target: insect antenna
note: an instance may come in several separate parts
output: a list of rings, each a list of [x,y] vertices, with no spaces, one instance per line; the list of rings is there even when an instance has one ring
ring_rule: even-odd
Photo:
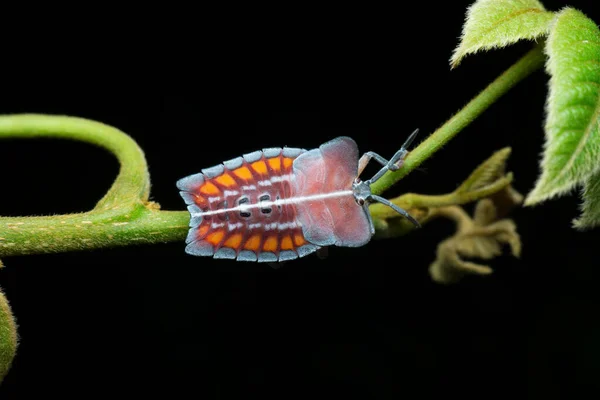
[[[376,201],[390,207],[397,212],[402,215],[415,225],[415,226],[419,228],[421,227],[420,223],[405,210],[399,207],[388,200],[384,198],[377,195],[371,195],[368,199]]]
[[[414,132],[410,135],[402,146],[403,149],[406,149],[411,146],[412,143],[416,137],[419,131],[419,127],[413,131]]]

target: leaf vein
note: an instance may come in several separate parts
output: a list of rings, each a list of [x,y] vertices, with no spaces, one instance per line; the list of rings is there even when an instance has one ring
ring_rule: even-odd
[[[481,36],[485,36],[492,31],[502,24],[520,15],[528,13],[542,13],[546,11],[534,8],[527,8],[525,9],[519,10],[511,13],[506,16],[490,26],[488,29],[483,30]]]
[[[598,96],[596,103],[596,107],[594,113],[590,119],[590,123],[588,124],[580,141],[579,142],[577,147],[570,158],[565,166],[553,181],[557,181],[560,179],[572,168],[574,163],[577,158],[583,151],[583,149],[592,135],[592,133],[598,125],[594,122],[600,118],[600,96]]]

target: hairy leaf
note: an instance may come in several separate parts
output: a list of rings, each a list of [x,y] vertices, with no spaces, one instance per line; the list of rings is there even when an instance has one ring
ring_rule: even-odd
[[[573,222],[574,227],[582,230],[600,226],[600,171],[599,171],[584,182],[582,195],[583,201],[581,208],[582,213],[580,217]]]
[[[465,181],[457,188],[455,192],[458,193],[473,191],[483,188],[493,183],[505,175],[506,162],[511,152],[511,147],[506,147],[496,152],[489,158],[477,167]]]
[[[600,170],[600,31],[595,23],[579,11],[571,8],[565,8],[558,15],[551,29],[545,48],[548,58],[546,66],[547,72],[551,75],[547,103],[547,114],[545,126],[546,138],[541,165],[541,174],[534,188],[527,196],[525,204],[532,205],[566,193]]]
[[[550,23],[554,17],[554,13],[546,11],[541,3],[536,0],[478,0],[468,8],[459,46],[455,50],[450,60],[452,68],[456,67],[464,56],[483,50],[507,46],[520,40],[527,39],[531,40],[547,35]]]
[[[464,275],[469,274],[487,275],[492,273],[491,267],[468,260],[475,258],[489,260],[502,254],[502,248],[505,244],[509,245],[514,256],[519,257],[521,250],[521,241],[514,222],[508,219],[497,220],[497,209],[492,199],[483,199],[477,203],[472,221],[465,212],[458,207],[450,207],[436,211],[440,215],[454,219],[457,223],[458,228],[456,234],[440,243],[437,250],[437,259],[430,265],[429,272],[434,281],[447,284],[459,281]]]

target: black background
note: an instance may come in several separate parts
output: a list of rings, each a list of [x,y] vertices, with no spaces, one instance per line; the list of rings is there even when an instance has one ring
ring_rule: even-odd
[[[581,398],[587,389],[598,395],[600,364],[600,296],[597,291],[599,230],[578,233],[569,226],[578,213],[579,198],[573,195],[513,213],[524,245],[521,260],[506,254],[492,261],[494,275],[467,278],[452,287],[433,283],[427,273],[438,243],[454,231],[450,221],[438,221],[405,238],[375,241],[359,249],[331,248],[327,260],[307,256],[275,270],[265,265],[195,258],[185,254],[181,243],[64,254],[5,258],[0,280],[16,315],[21,341],[14,365],[0,389],[1,399],[23,398],[38,391],[64,398],[88,398],[90,394],[145,396],[164,392],[175,398],[238,399],[256,396],[283,399],[312,397],[381,399],[446,397]],[[468,1],[453,1],[441,8],[428,3],[385,7],[340,5],[337,9],[311,8],[251,10],[263,16],[259,19],[233,7],[224,14],[201,13],[185,38],[164,39],[171,54],[163,57],[144,34],[117,50],[103,41],[82,43],[81,50],[92,49],[98,57],[76,58],[67,66],[24,76],[7,74],[7,80],[23,87],[0,100],[0,113],[31,112],[80,116],[110,124],[130,134],[146,152],[152,180],[152,198],[168,211],[185,209],[174,185],[177,179],[241,154],[270,146],[314,147],[340,134],[354,137],[362,152],[370,150],[389,156],[415,127],[429,134],[529,49],[529,43],[469,57],[453,72],[447,63],[461,30]],[[426,163],[386,194],[392,197],[406,191],[435,194],[450,192],[482,161],[501,147],[513,147],[508,169],[515,173],[515,188],[525,195],[535,183],[542,144],[547,75],[540,70],[513,89]],[[91,209],[110,185],[118,170],[117,161],[105,151],[80,143],[42,140],[1,142],[2,191],[0,214],[8,216],[66,213]],[[600,9],[589,0],[569,2],[600,22]],[[134,66],[127,60],[143,47],[149,49]],[[548,10],[561,9],[563,2],[545,1]],[[164,22],[157,37],[172,28]]]

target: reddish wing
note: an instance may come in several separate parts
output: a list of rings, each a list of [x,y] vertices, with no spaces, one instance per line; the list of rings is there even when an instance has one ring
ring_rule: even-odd
[[[357,176],[358,170],[358,148],[354,140],[348,137],[339,137],[321,145],[318,149],[314,149],[304,153],[294,160],[293,169],[295,176],[292,196],[300,199],[307,196],[331,195],[331,197],[322,198],[305,201],[299,201],[297,205],[297,217],[302,226],[305,238],[310,242],[319,246],[327,246],[331,245],[355,247],[364,245],[371,239],[371,224],[362,207],[357,204],[351,192],[352,184]]]

